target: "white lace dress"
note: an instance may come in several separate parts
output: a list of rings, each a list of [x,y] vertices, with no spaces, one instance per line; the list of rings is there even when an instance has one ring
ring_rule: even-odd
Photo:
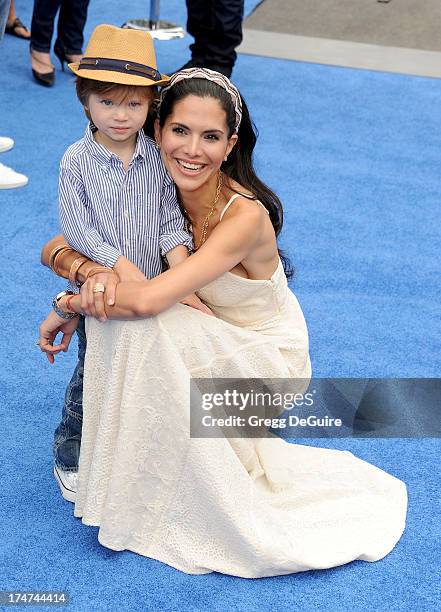
[[[376,562],[392,550],[404,530],[407,502],[405,485],[398,479],[344,451],[337,451],[287,443],[279,438],[245,439],[202,439],[189,437],[189,377],[310,377],[307,330],[299,304],[288,287],[281,263],[269,281],[254,281],[226,273],[199,292],[219,318],[211,317],[179,304],[156,317],[134,322],[113,321],[102,324],[91,318],[87,322],[88,343],[84,379],[84,415],[78,491],[75,513],[85,524],[99,526],[99,542],[114,550],[130,550],[194,575],[215,571],[248,578],[262,577],[340,565],[358,559]]]

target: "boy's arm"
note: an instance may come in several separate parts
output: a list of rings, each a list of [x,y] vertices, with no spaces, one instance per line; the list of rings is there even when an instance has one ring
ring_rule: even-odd
[[[118,275],[98,274],[93,278],[86,280],[81,289],[81,300],[83,312],[104,319],[105,313],[103,302],[103,295],[94,292],[95,284],[101,284],[105,287],[107,303],[114,304],[116,286],[119,281],[137,281],[146,280],[144,274],[115,247],[105,242],[97,230],[93,227],[86,201],[83,183],[70,168],[65,167],[63,161],[60,168],[59,191],[59,201],[60,223],[65,237],[69,245],[90,259],[114,271]]]
[[[62,164],[60,168],[59,189],[59,214],[61,227],[66,240],[71,247],[98,263],[109,268],[113,268],[117,260],[122,254],[118,249],[105,242],[97,230],[93,227],[88,209],[86,205],[86,197],[83,184],[74,174],[71,170]]]
[[[184,261],[189,256],[189,252],[187,247],[182,244],[180,244],[173,248],[165,254],[169,267],[171,268],[180,263]]]

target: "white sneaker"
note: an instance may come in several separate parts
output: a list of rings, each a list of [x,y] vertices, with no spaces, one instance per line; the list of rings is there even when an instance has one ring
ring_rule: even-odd
[[[57,482],[59,486],[63,498],[70,502],[75,503],[77,490],[78,478],[78,472],[70,472],[64,471],[60,469],[56,466],[54,466],[54,475]]]
[[[28,178],[24,175],[16,172],[12,169],[0,163],[0,189],[8,189],[21,187],[25,186],[28,182]]]
[[[8,137],[1,137],[0,135],[0,153],[8,151],[13,148],[14,144],[14,140]]]

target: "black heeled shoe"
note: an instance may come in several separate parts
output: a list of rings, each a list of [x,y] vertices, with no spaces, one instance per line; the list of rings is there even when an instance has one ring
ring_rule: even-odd
[[[32,68],[32,73],[35,80],[40,84],[47,87],[53,87],[55,80],[55,68],[53,68],[51,72],[45,73],[38,72],[36,69]],[[34,60],[39,61],[35,58],[34,56]],[[31,51],[31,58],[32,56],[32,49]]]
[[[67,64],[71,63],[75,63],[75,61],[79,61],[74,59],[76,55],[81,58],[83,54],[70,54],[66,53],[65,49],[60,44],[56,42],[54,46],[54,53],[58,58],[60,62],[62,71],[64,72],[64,63],[66,62]]]
[[[40,73],[34,69],[32,69],[32,73],[34,77],[35,80],[42,85],[43,85],[47,87],[51,87],[54,85],[55,79],[55,68],[52,72],[48,73]]]
[[[64,62],[69,63],[70,60],[68,58],[66,54],[65,49],[56,43],[55,42],[54,49],[54,54],[56,55],[60,62],[62,71],[64,72]]]

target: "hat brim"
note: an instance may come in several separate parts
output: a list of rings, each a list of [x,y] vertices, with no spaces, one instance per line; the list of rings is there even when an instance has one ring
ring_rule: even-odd
[[[79,63],[71,63],[67,65],[71,71],[76,75],[80,77],[95,80],[123,85],[144,86],[160,86],[166,84],[170,79],[168,75],[161,74],[161,81],[155,81],[148,78],[130,74],[125,74],[120,72],[109,70],[93,70],[83,69],[79,70]]]

